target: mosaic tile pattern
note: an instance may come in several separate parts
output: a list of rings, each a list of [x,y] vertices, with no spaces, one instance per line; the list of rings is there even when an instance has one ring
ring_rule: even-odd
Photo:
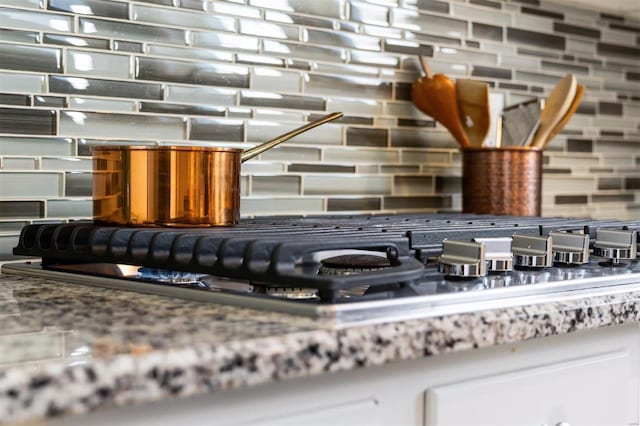
[[[460,210],[460,159],[457,146],[445,129],[415,109],[410,101],[410,85],[418,74],[417,54],[428,57],[433,70],[457,78],[471,76],[489,83],[492,91],[504,94],[507,105],[534,97],[546,96],[561,75],[571,71],[588,90],[577,114],[545,152],[543,207],[544,215],[640,218],[640,22],[635,18],[569,6],[558,0],[459,0],[455,1],[427,0],[239,0],[229,1],[181,0],[151,1],[82,0],[6,1],[0,11],[0,233],[15,238],[21,225],[37,220],[62,221],[91,215],[89,147],[93,144],[144,143],[246,143],[248,147],[332,111],[344,111],[345,118],[303,135],[243,165],[243,215],[283,213],[449,211]]]

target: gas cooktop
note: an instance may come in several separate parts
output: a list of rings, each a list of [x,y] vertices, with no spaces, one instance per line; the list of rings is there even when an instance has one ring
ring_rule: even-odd
[[[436,315],[451,310],[507,306],[514,298],[533,303],[552,299],[559,294],[595,294],[615,286],[640,286],[640,267],[637,260],[639,221],[631,221],[464,215],[416,214],[410,215],[282,217],[267,217],[242,221],[239,226],[220,228],[137,228],[97,226],[88,222],[30,225],[24,228],[14,254],[43,258],[41,262],[5,265],[2,271],[60,279],[69,282],[293,313],[351,322]]]

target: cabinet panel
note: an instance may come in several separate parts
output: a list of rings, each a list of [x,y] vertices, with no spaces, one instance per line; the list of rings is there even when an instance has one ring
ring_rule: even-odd
[[[618,351],[595,356],[575,359],[570,361],[525,369],[503,374],[434,387],[427,391],[425,401],[425,425],[459,425],[464,424],[485,425],[556,424],[563,422],[574,424],[633,424],[637,415],[635,411],[637,394],[634,363],[633,357],[626,351]]]

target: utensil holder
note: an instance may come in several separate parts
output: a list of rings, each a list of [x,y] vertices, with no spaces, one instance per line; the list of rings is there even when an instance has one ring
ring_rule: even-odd
[[[468,213],[520,216],[539,216],[541,212],[542,151],[525,147],[505,147],[503,148],[470,148],[462,150],[463,174],[462,186],[463,196],[463,212]]]

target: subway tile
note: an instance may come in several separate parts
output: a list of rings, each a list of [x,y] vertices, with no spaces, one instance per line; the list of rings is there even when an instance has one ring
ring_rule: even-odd
[[[434,195],[432,196],[398,196],[384,197],[383,202],[383,208],[391,210],[411,210],[434,209],[446,209],[451,207],[452,202],[450,196],[442,196]]]
[[[347,114],[358,114],[377,115],[382,112],[382,105],[378,102],[374,100],[364,100],[340,98],[329,98],[326,102],[326,109],[332,111],[341,111]]]
[[[555,203],[563,205],[572,204],[588,204],[588,195],[555,195]]]
[[[29,224],[29,221],[14,220],[0,220],[0,233],[14,233],[19,236],[20,230]],[[2,211],[3,207],[0,201],[0,219],[2,216]],[[27,215],[23,215],[18,213],[17,217],[21,217],[23,218]],[[16,242],[12,247],[18,244]]]
[[[553,62],[551,61],[541,60],[542,69],[545,71],[553,71],[569,73],[578,74],[582,74],[586,75],[589,74],[589,67],[574,64]]]
[[[130,56],[94,52],[67,50],[66,55],[67,72],[71,74],[82,75],[88,75],[92,77],[104,77],[118,79],[126,79],[130,77]]]
[[[263,198],[255,197],[243,197],[241,200],[241,215],[246,215],[257,214],[261,215],[270,214],[290,214],[294,211],[296,214],[315,213],[324,210],[324,199],[317,197],[274,197],[268,196]]]
[[[599,55],[610,56],[608,55],[637,60],[638,57],[640,57],[640,48],[636,47],[624,46],[615,44],[599,42],[597,45],[597,52]]]
[[[542,58],[548,58],[559,59],[560,55],[556,52],[542,51],[524,48],[518,48],[517,51],[518,55],[527,55],[536,56]]]
[[[369,65],[375,66],[397,68],[399,65],[399,60],[397,56],[391,55],[386,53],[382,53],[361,51],[352,51],[349,58],[349,62],[354,64]]]
[[[153,58],[138,57],[136,60],[136,79],[161,81],[203,85],[234,87],[249,87],[249,75],[247,67],[242,66],[219,64],[214,64],[206,62],[191,62],[185,61],[165,60]]]
[[[287,195],[299,195],[301,191],[300,177],[287,175],[273,176],[265,176],[255,175],[252,177],[251,190],[251,195],[274,195],[278,196]]]
[[[334,21],[330,19],[307,16],[283,13],[265,10],[264,15],[265,20],[297,25],[307,27],[314,27],[334,29]]]
[[[401,127],[413,127],[432,128],[436,126],[435,121],[431,120],[405,119],[407,118],[397,118],[397,125]]]
[[[257,53],[259,49],[259,39],[254,37],[224,33],[208,32],[201,32],[197,31],[192,33],[193,41],[193,45],[196,47],[210,48],[224,50],[252,52]]]
[[[301,44],[269,40],[264,40],[262,43],[264,52],[274,55],[279,56],[299,58],[312,58],[316,60],[334,61],[339,62],[346,60],[346,53],[344,49],[340,48],[320,47],[312,46],[305,44]]]
[[[45,172],[41,173],[27,172],[3,172],[0,172],[0,197],[58,197],[61,192],[61,181],[62,175],[58,173],[51,173]]]
[[[251,20],[241,19],[239,22],[239,33],[252,36],[261,36],[266,38],[270,38],[287,40],[298,41],[300,38],[300,29],[294,26],[274,24],[260,20]]]
[[[319,148],[305,147],[294,147],[282,145],[264,152],[258,157],[264,161],[320,161],[321,157],[321,152]]]
[[[222,107],[213,107],[202,105],[174,104],[172,103],[142,102],[139,105],[140,112],[144,112],[168,114],[195,115],[203,115],[224,117],[226,113],[226,109]]]
[[[593,141],[590,139],[581,139],[567,138],[567,152],[576,152],[591,153],[593,150]]]
[[[630,141],[625,140],[605,139],[597,139],[594,148],[594,152],[601,153],[607,153],[608,155],[617,154],[625,154],[630,156],[635,155],[640,151],[640,140]]]
[[[222,16],[211,14],[172,9],[168,9],[133,4],[132,20],[137,21],[174,26],[233,32],[236,28],[234,19],[230,17]]]
[[[436,0],[411,0],[406,2],[406,4],[411,4],[420,10],[436,12],[444,14],[449,14],[450,9],[449,2],[442,1]]]
[[[262,174],[280,174],[285,172],[285,165],[281,163],[268,162],[252,159],[250,162],[243,163],[241,171],[243,175]]]
[[[378,174],[379,172],[379,166],[375,165],[361,164],[356,166],[356,173],[361,174]]]
[[[53,34],[45,33],[43,37],[43,44],[49,44],[65,46],[72,46],[80,48],[105,49],[103,50],[109,49],[109,40],[86,37],[80,37],[72,35],[58,34]]]
[[[467,5],[460,3],[452,3],[453,9],[453,15],[458,18],[462,18],[473,17],[473,19],[489,24],[498,25],[508,25],[511,21],[511,14],[494,8],[477,7],[474,5]]]
[[[381,198],[328,198],[327,203],[327,211],[376,211],[381,209]]]
[[[619,194],[592,194],[591,199],[593,203],[601,203],[622,202],[631,202],[635,201],[634,194],[628,193],[623,193]]]
[[[244,141],[244,126],[242,120],[228,119],[192,118],[190,118],[190,131],[189,140],[215,141],[236,142],[240,142]]]
[[[39,107],[48,107],[63,108],[67,106],[67,101],[65,97],[47,96],[34,95],[33,100],[33,105]]]
[[[562,22],[553,22],[553,28],[554,32],[563,33],[596,39],[600,39],[601,33],[598,29],[580,26],[567,24]]]
[[[451,154],[449,151],[445,151],[403,150],[402,152],[401,159],[402,163],[416,163],[424,165],[451,165]]]
[[[384,147],[388,146],[388,129],[384,129],[360,127],[348,127],[346,133],[346,144],[352,146]]]
[[[362,50],[381,51],[381,42],[379,38],[362,35],[333,31],[328,31],[316,29],[302,29],[302,41],[306,43],[331,46],[338,46]]]
[[[31,100],[30,96],[24,95],[8,94],[4,93],[0,93],[0,104],[4,105],[25,106],[31,106]]]
[[[3,0],[2,4],[5,6],[16,6],[20,8],[42,9],[43,5],[41,0]]]
[[[395,176],[393,180],[393,196],[400,196],[423,195],[433,193],[433,177],[429,176]]]
[[[392,84],[378,79],[373,79],[362,77],[348,77],[335,76],[312,74],[308,74],[305,79],[305,92],[312,94],[350,96],[350,95],[357,96],[364,98],[390,99],[392,92]]]
[[[147,50],[149,55],[181,58],[193,60],[200,60],[220,62],[233,62],[233,53],[202,48],[196,48],[192,47],[188,48],[171,46],[164,46],[152,44],[147,44]]]
[[[65,186],[64,196],[68,197],[75,196],[83,196],[88,197],[92,196],[92,173],[82,172],[65,172]]]
[[[490,25],[476,22],[472,22],[472,36],[478,38],[483,39],[487,39],[497,41],[503,41],[503,28],[499,26]]]
[[[618,116],[622,116],[623,112],[622,104],[618,103],[601,101],[598,104],[598,112],[601,114]]]
[[[380,195],[391,194],[391,177],[383,176],[341,176],[319,175],[306,175],[303,180],[304,194],[307,195]]]
[[[164,28],[153,26],[141,25],[138,23],[130,23],[119,21],[111,21],[89,18],[79,18],[79,24],[80,32],[84,34],[106,37],[111,37],[124,40],[143,41],[162,43],[177,45],[187,45],[186,34],[184,30]]]
[[[304,0],[249,0],[249,5],[262,8],[273,9],[289,12],[294,12],[307,15],[316,15],[340,19],[345,19],[345,0],[324,0],[321,2],[311,2]]]
[[[254,142],[262,142],[273,139],[292,130],[299,124],[287,123],[283,123],[274,121],[252,120],[247,122],[247,141]],[[323,125],[319,128],[310,130],[299,135],[292,139],[290,143],[302,144],[325,145],[338,145],[342,144],[342,126],[336,124],[331,123]]]
[[[373,25],[384,26],[388,26],[389,22],[389,8],[377,5],[370,4],[359,1],[354,1],[349,4],[350,10],[350,19],[354,21]]]
[[[2,15],[2,26],[8,29],[10,28],[22,30],[48,31],[65,32],[70,32],[73,27],[73,18],[69,16],[40,12],[35,12],[4,8],[0,8],[0,15]]]
[[[598,177],[598,190],[622,190],[622,177]]]
[[[48,9],[57,11],[68,12],[81,15],[89,15],[100,16],[117,19],[129,19],[128,7],[127,3],[116,1],[92,0],[48,0]]]
[[[564,37],[555,35],[532,31],[517,29],[519,28],[507,27],[507,41],[512,42],[552,49],[565,50],[566,42]]]
[[[4,157],[2,160],[2,170],[35,170],[37,163],[35,158],[23,157]]]
[[[287,166],[288,172],[293,173],[356,173],[356,167],[354,166],[341,165],[323,164],[314,164],[296,163],[292,163]]]
[[[304,111],[290,110],[285,110],[285,111],[266,108],[256,108],[253,114],[253,118],[260,120],[276,122],[288,122],[286,121],[294,122],[298,121],[301,122],[307,120]],[[251,111],[251,108],[243,108],[246,110]],[[319,116],[324,116],[324,114],[319,114]]]
[[[51,72],[55,73],[62,72],[62,64],[61,51],[58,49],[18,45],[0,44],[0,57],[2,57],[2,67],[7,69],[42,72]]]
[[[56,135],[56,112],[52,110],[45,110],[10,108],[0,108],[0,133],[13,134],[53,135]]]
[[[503,79],[507,79],[507,80],[512,78],[512,74],[511,70],[507,69],[497,68],[485,66],[475,65],[473,67],[472,76],[478,77],[499,78]]]
[[[470,50],[445,47],[436,50],[436,59],[444,59],[445,61],[452,62],[456,61],[461,62],[469,62],[474,64],[474,67],[479,64],[490,65],[495,65],[497,62],[497,56],[496,54]]]
[[[626,177],[625,180],[625,189],[632,190],[640,190],[640,177]]]
[[[246,91],[241,91],[240,101],[240,105],[245,106],[272,107],[288,108],[308,110],[326,110],[325,105],[325,100],[317,97],[276,94],[264,92]]]
[[[0,202],[0,218],[39,218],[44,217],[44,201],[24,201],[4,200]]]
[[[343,115],[343,116],[333,121],[333,123],[355,124],[358,125],[373,125],[374,121],[372,117],[366,117],[347,115]],[[309,121],[313,121],[320,118],[325,114],[312,113],[308,115]]]
[[[65,136],[100,137],[149,140],[159,139],[164,140],[183,140],[185,136],[185,124],[181,118],[167,117],[159,117],[129,114],[116,114],[73,111],[61,111],[59,134]]]
[[[40,169],[46,171],[92,171],[92,159],[73,157],[44,157],[40,159]]]
[[[71,109],[78,110],[101,111],[116,112],[129,112],[137,110],[135,101],[117,100],[81,97],[70,97],[69,106]]]
[[[633,47],[638,45],[636,35],[630,33],[626,31],[622,31],[611,29],[604,28],[601,35],[600,39],[602,42],[629,46]]]
[[[249,54],[244,54],[240,53],[235,55],[236,59],[236,63],[248,64],[257,65],[265,65],[279,67],[284,67],[286,62],[282,59],[269,56]]]
[[[516,14],[513,18],[512,26],[524,30],[529,30],[542,32],[547,33],[553,33],[553,21],[545,17],[540,16],[520,14]]]
[[[402,174],[416,174],[420,172],[420,166],[416,165],[380,165],[380,173],[397,175]]]
[[[433,34],[428,34],[409,31],[404,31],[404,38],[408,40],[415,40],[421,42],[440,44],[448,44],[460,46],[462,43],[461,38],[449,37],[443,35]]]
[[[434,186],[435,184],[435,191],[438,193],[462,193],[462,177],[458,176],[436,176]]]
[[[114,40],[112,43],[112,50],[121,52],[140,53],[144,53],[144,47],[142,43],[132,42],[128,41]]]
[[[559,20],[564,20],[564,14],[557,12],[535,8],[523,6],[520,9],[523,14],[527,14],[539,16]]]
[[[93,96],[116,97],[158,100],[162,99],[162,86],[158,84],[143,83],[139,82],[107,80],[53,75],[49,77],[49,88],[52,93],[74,94],[88,96]]]
[[[206,1],[204,4],[204,10],[211,13],[236,16],[240,17],[255,18],[257,19],[261,17],[260,9],[243,5],[220,2],[213,2]]]
[[[40,42],[40,34],[37,32],[26,31],[5,29],[0,29],[0,40],[7,42],[28,43],[35,44]]]
[[[88,218],[93,216],[93,204],[92,199],[57,199],[55,200],[47,200],[46,205],[46,216],[49,218]]]
[[[422,13],[413,10],[401,9],[394,9],[392,12],[391,24],[395,26],[413,31],[428,33],[440,34],[451,37],[467,37],[467,23],[466,21]]]
[[[500,9],[502,8],[502,4],[498,1],[486,0],[469,0],[469,3],[475,5],[493,8],[494,9]]]
[[[565,194],[586,193],[594,191],[596,187],[595,177],[569,177],[561,175],[546,175],[543,180],[542,185],[542,193],[557,194]]]
[[[458,147],[458,143],[454,139],[448,132],[426,132],[420,129],[400,128],[398,129],[391,129],[391,146],[398,147],[406,147],[410,148],[423,147],[443,148],[454,147]]]
[[[377,149],[355,148],[326,148],[324,151],[324,156],[323,160],[329,162],[365,163],[397,163],[399,159],[399,153],[394,150]]]
[[[251,76],[252,83],[251,88],[258,91],[264,90],[280,92],[291,92],[295,93],[300,91],[301,83],[301,77],[299,72],[293,71],[286,71],[276,70],[272,68],[260,67],[254,67]]]
[[[432,57],[434,50],[433,46],[419,43],[419,42],[403,40],[396,40],[388,39],[383,41],[383,50],[386,52],[398,53],[402,53],[426,57]]]
[[[166,100],[170,102],[187,103],[196,103],[213,105],[218,106],[232,106],[236,104],[237,90],[231,89],[221,89],[209,87],[202,87],[180,86],[170,84],[166,86],[165,92]]]
[[[0,155],[63,155],[61,156],[75,155],[75,146],[72,139],[68,138],[50,138],[40,137],[0,136]]]

